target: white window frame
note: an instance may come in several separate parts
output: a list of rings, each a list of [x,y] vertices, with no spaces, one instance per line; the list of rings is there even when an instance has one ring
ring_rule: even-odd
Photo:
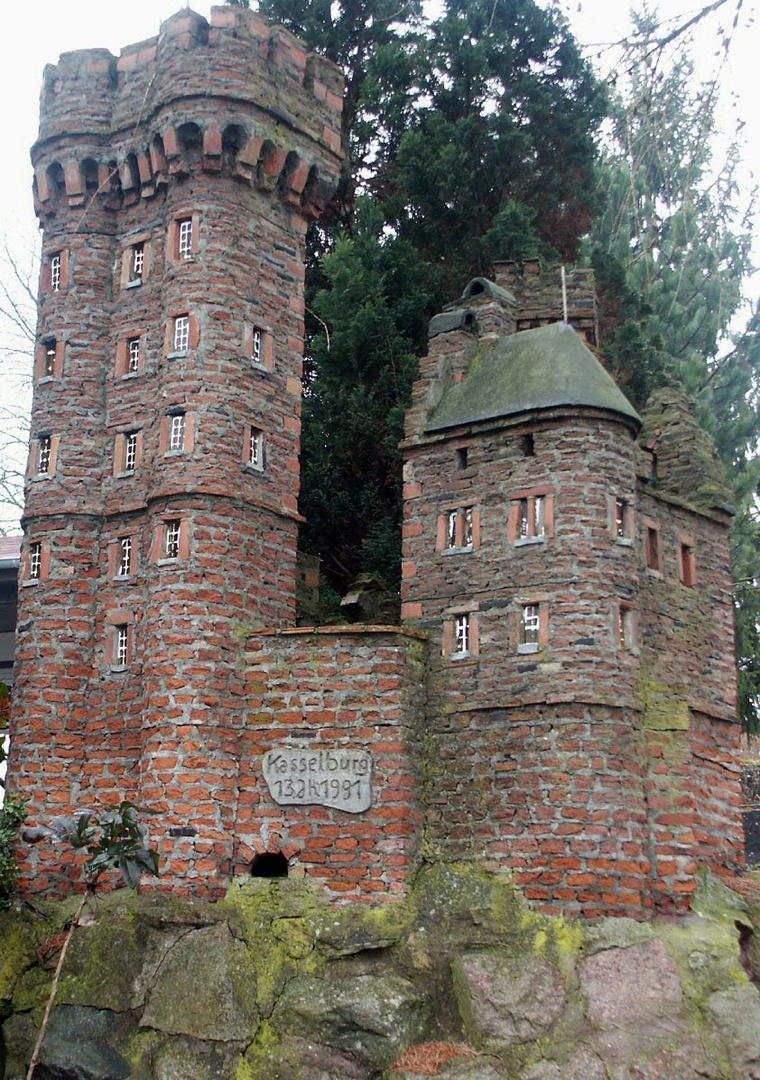
[[[251,358],[253,363],[259,365],[263,364],[263,355],[264,333],[262,329],[258,327],[254,327],[252,333]]]
[[[178,258],[187,260],[193,258],[193,217],[179,218],[176,223],[177,231],[177,250]]]
[[[140,337],[134,337],[127,340],[127,373],[134,373],[138,371],[140,366]]]
[[[185,449],[185,442],[186,420],[185,413],[175,413],[170,415],[169,442],[168,447],[169,451],[181,451]]]
[[[454,621],[454,629],[453,656],[468,656],[470,652],[471,629],[470,618],[470,614],[466,612],[455,615]]]
[[[117,576],[124,577],[131,575],[132,563],[132,537],[122,537],[119,541],[119,562],[117,570]]]
[[[49,474],[52,456],[52,436],[47,435],[39,437],[37,445],[37,475]]]
[[[528,603],[522,605],[520,616],[520,628],[518,648],[518,652],[525,653],[538,652],[540,647],[541,608],[539,603]]]
[[[28,576],[29,580],[40,580],[42,571],[42,546],[41,542],[32,542],[29,547]]]
[[[264,467],[265,439],[265,434],[263,430],[252,426],[250,430],[248,452],[248,463],[251,467],[262,471]]]
[[[115,667],[124,667],[128,666],[130,658],[130,640],[129,627],[126,623],[115,627],[114,658]]]
[[[60,291],[62,283],[62,254],[58,252],[51,255],[49,264],[50,274],[50,285],[52,293]]]
[[[189,349],[190,331],[190,318],[189,314],[184,314],[175,316],[174,320],[172,342],[172,348],[174,352],[185,352]]]
[[[145,263],[145,242],[138,242],[132,246],[130,250],[129,271],[129,282],[142,281]]]
[[[124,438],[124,472],[136,472],[138,441],[138,431],[125,433]]]
[[[164,531],[163,558],[168,559],[178,559],[180,555],[181,527],[181,519],[173,519],[165,522]]]

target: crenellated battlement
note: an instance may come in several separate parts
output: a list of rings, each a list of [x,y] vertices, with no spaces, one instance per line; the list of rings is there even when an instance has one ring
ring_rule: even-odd
[[[213,8],[210,22],[192,11],[182,11],[164,23],[158,36],[125,48],[118,59],[105,49],[68,52],[44,71],[39,138],[33,149],[35,209],[42,223],[67,208],[78,208],[95,195],[106,208],[115,209],[154,196],[173,180],[198,172],[229,172],[239,181],[267,192],[277,191],[285,203],[308,219],[319,216],[336,185],[340,164],[341,72],[328,61],[305,50],[295,37],[282,27],[270,27],[259,15],[246,9]]]

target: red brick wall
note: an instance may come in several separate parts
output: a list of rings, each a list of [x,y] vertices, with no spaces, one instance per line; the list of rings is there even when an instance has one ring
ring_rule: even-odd
[[[246,874],[256,853],[281,850],[291,862],[291,872],[308,874],[336,896],[369,900],[403,896],[419,856],[421,837],[420,786],[415,755],[424,711],[424,643],[418,636],[387,628],[361,627],[328,627],[316,632],[306,629],[250,636],[243,651],[237,749],[241,763],[234,872]],[[262,776],[261,761],[267,750],[292,746],[318,750],[362,749],[371,752],[373,764],[373,800],[369,811],[360,814],[314,805],[279,806],[271,797]]]
[[[305,52],[295,38],[248,11],[218,8],[210,23],[188,10],[165,22],[159,37],[124,51],[118,60],[102,49],[68,54],[45,72],[39,141],[33,150],[36,206],[44,232],[44,251],[66,256],[61,290],[51,292],[49,273],[43,274],[39,334],[63,343],[62,363],[35,387],[31,443],[49,433],[58,439],[55,474],[29,480],[24,524],[29,541],[45,543],[47,577],[32,586],[22,585],[11,772],[14,789],[31,797],[30,818],[136,798],[163,813],[164,837],[193,815],[200,838],[188,872],[229,873],[231,850],[230,794],[234,780],[227,749],[234,631],[239,625],[294,625],[303,322],[303,245],[307,222],[317,216],[337,183],[340,161],[341,79],[333,65]],[[178,313],[191,316],[190,344],[184,355],[171,357],[166,333]],[[179,259],[169,239],[179,216],[193,217],[192,259]],[[187,441],[184,450],[166,452],[167,416],[185,411]],[[264,468],[246,465],[244,447],[252,425],[264,431]],[[181,521],[179,559],[166,561],[160,544],[166,521]],[[128,284],[129,250],[138,240],[147,246],[142,282]],[[116,548],[125,534],[133,540],[133,570],[127,577],[115,574]],[[125,436],[139,431],[139,462],[133,473],[124,474]],[[129,658],[122,670],[114,670],[117,627],[128,626]],[[127,373],[126,341],[140,337],[140,369]],[[251,356],[252,327],[265,335],[260,365]],[[278,117],[268,114],[274,70],[278,85]],[[39,875],[31,887],[44,889],[50,882]]]

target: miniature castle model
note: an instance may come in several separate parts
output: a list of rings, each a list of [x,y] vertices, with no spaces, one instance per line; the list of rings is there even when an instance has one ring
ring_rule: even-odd
[[[403,896],[421,859],[475,859],[505,869],[547,911],[641,915],[688,906],[699,861],[728,870],[741,863],[728,509],[704,438],[678,395],[663,392],[643,423],[596,358],[593,282],[585,270],[568,275],[566,323],[558,272],[501,265],[494,281],[475,279],[458,302],[435,319],[407,420],[402,626],[297,627],[295,618],[304,234],[330,198],[340,173],[341,77],[336,68],[251,11],[218,6],[207,21],[187,10],[164,23],[159,36],[112,56],[102,49],[67,54],[45,72],[39,139],[33,150],[36,208],[44,231],[39,334],[21,581],[11,769],[13,789],[30,797],[30,821],[127,799],[156,812],[149,825],[164,864],[158,886],[215,897],[239,874],[307,873],[333,895],[371,900]],[[36,848],[26,862],[26,890],[56,892],[66,886],[57,856]]]

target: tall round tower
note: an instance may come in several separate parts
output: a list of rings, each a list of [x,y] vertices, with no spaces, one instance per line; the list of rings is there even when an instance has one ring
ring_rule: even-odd
[[[168,873],[188,879],[202,872],[211,890],[228,869],[237,784],[229,641],[237,626],[294,626],[303,323],[303,236],[336,187],[340,164],[341,78],[336,68],[251,11],[219,6],[208,21],[186,9],[164,23],[157,38],[124,49],[118,59],[103,49],[65,54],[45,71],[39,138],[33,149],[36,206],[43,232],[43,261],[21,588],[12,771],[14,790],[32,793],[32,818],[130,797],[157,811]],[[33,888],[45,889],[49,877],[39,866]]]

